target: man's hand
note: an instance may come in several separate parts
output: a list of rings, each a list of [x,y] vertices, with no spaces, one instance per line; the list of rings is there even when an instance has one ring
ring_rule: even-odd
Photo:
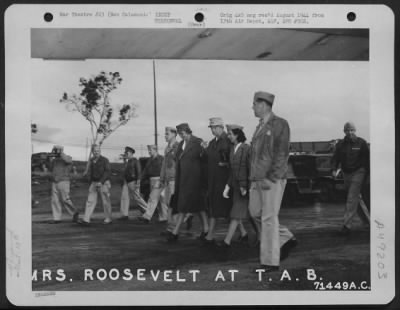
[[[229,192],[230,188],[229,185],[226,185],[224,189],[223,194],[222,194],[224,198],[228,199],[229,197]]]
[[[206,141],[202,141],[201,143],[201,147],[205,149],[206,148],[208,147],[208,142]]]
[[[271,188],[271,186],[272,182],[268,179],[262,179],[264,180],[260,181],[260,186],[262,190],[267,190]]]
[[[332,173],[333,178],[337,178],[341,171],[341,169],[336,169],[338,170],[333,170]]]
[[[242,196],[246,196],[247,192],[247,190],[245,188],[241,187],[240,186],[240,191]]]
[[[100,189],[102,187],[102,183],[101,182],[97,182],[95,186],[96,186],[97,189]]]

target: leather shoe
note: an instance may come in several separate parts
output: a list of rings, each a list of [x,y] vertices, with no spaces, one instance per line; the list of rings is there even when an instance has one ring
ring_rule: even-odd
[[[138,217],[137,220],[141,223],[146,224],[150,224],[150,220],[147,219],[143,217]]]
[[[83,220],[79,220],[76,222],[78,225],[85,226],[90,226],[90,223]]]
[[[249,240],[248,234],[246,234],[244,235],[239,237],[237,241],[240,243],[248,243],[248,238]]]
[[[282,261],[286,259],[289,255],[290,251],[297,246],[298,243],[296,238],[293,237],[284,244],[282,246],[280,250],[280,261]]]
[[[166,237],[168,243],[174,243],[178,241],[178,235],[174,234],[170,232],[167,237],[167,239]]]
[[[58,224],[62,222],[59,220],[51,220],[47,223],[50,224]]]
[[[76,211],[73,215],[72,221],[76,223],[77,221],[78,223],[79,217],[79,213],[77,212]]]
[[[206,236],[207,236],[208,232],[202,232],[197,238],[198,240],[203,241],[204,241]]]

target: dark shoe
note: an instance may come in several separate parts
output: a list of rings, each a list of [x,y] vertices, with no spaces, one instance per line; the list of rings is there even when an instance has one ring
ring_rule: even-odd
[[[178,239],[178,235],[174,234],[171,232],[170,232],[167,237],[167,239],[166,237],[168,243],[173,243],[177,242]]]
[[[143,217],[139,217],[137,218],[138,222],[145,224],[150,224],[150,220],[147,219]]]
[[[249,240],[248,234],[243,235],[245,236],[240,236],[237,241],[240,243],[248,243],[248,238]]]
[[[267,273],[272,272],[279,271],[279,266],[262,265],[260,265],[260,267],[255,269],[254,272],[258,272],[256,270],[260,269]]]
[[[76,223],[77,221],[78,223],[79,217],[79,213],[77,212],[76,211],[73,215],[72,221]]]
[[[119,221],[125,221],[129,220],[129,217],[127,216],[122,216],[117,219]]]
[[[207,236],[208,232],[202,232],[197,238],[198,240],[203,241],[204,241],[206,236]]]
[[[85,226],[90,226],[90,223],[83,220],[79,220],[76,222],[78,225]]]
[[[58,224],[62,222],[59,220],[51,220],[47,223],[50,224]]]
[[[349,236],[351,234],[351,230],[345,226],[343,226],[341,230],[337,233],[341,236]]]
[[[188,217],[186,221],[186,230],[191,230],[192,227],[193,215],[192,215]]]
[[[290,251],[297,246],[298,243],[296,238],[293,237],[284,244],[282,246],[280,250],[280,261],[282,261],[286,259],[289,255]]]
[[[225,241],[221,241],[221,242],[216,243],[216,247],[219,249],[224,250],[229,250],[231,249],[231,245],[226,243]]]

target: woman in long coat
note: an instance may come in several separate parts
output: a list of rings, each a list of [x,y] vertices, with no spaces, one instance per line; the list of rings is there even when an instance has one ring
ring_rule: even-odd
[[[211,140],[206,149],[206,153],[208,177],[208,194],[209,230],[207,235],[203,241],[207,244],[214,244],[214,233],[218,218],[228,218],[231,206],[231,201],[223,198],[221,194],[223,191],[229,176],[229,156],[231,144],[224,129],[222,118],[216,118],[211,118],[209,127],[215,138]]]
[[[231,220],[226,237],[220,246],[225,247],[229,247],[233,236],[237,228],[239,228],[241,233],[240,241],[247,241],[248,237],[247,233],[241,221],[247,218],[249,214],[248,207],[249,199],[248,194],[249,180],[248,182],[249,172],[249,155],[250,148],[248,144],[245,144],[246,138],[242,129],[243,127],[236,125],[227,125],[228,137],[233,145],[230,154],[230,173],[229,178],[222,196],[227,199],[231,195],[233,199],[233,204],[230,213]]]
[[[168,235],[167,240],[172,243],[177,240],[180,227],[186,213],[199,213],[203,226],[203,235],[208,231],[207,215],[206,217],[204,199],[203,164],[203,154],[204,150],[201,145],[202,140],[192,135],[192,132],[188,124],[184,123],[176,127],[179,135],[182,139],[178,146],[176,157],[175,191],[172,203],[175,210],[178,213],[176,225],[172,232]]]

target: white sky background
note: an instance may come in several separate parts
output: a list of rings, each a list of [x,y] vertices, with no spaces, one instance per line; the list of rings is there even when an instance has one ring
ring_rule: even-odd
[[[242,125],[249,141],[258,121],[254,116],[251,106],[254,92],[260,90],[271,92],[276,96],[273,111],[278,115],[288,120],[291,130],[291,141],[325,141],[343,137],[343,124],[350,119],[355,122],[358,135],[369,141],[369,79],[368,62],[332,61],[237,61],[179,60],[156,60],[156,73],[159,145],[162,152],[164,144],[164,126],[174,126],[183,122],[189,122],[195,136],[208,140],[212,138],[208,125],[209,118],[218,116],[224,118],[225,124],[234,123]],[[91,137],[89,123],[77,112],[68,112],[63,104],[59,102],[64,92],[80,94],[79,78],[94,75],[101,71],[120,72],[123,82],[111,95],[113,104],[135,103],[139,105],[137,112],[138,116],[112,134],[104,143],[102,153],[112,161],[117,161],[118,155],[122,153],[124,146],[129,145],[135,148],[137,156],[147,156],[146,145],[154,143],[153,86],[153,69],[151,60],[111,60],[55,61],[32,59],[32,103],[31,108],[32,122],[38,124],[39,132],[33,136],[33,152],[50,151],[53,144],[63,144],[66,153],[72,155],[75,160],[85,160],[86,152],[86,139]]]

